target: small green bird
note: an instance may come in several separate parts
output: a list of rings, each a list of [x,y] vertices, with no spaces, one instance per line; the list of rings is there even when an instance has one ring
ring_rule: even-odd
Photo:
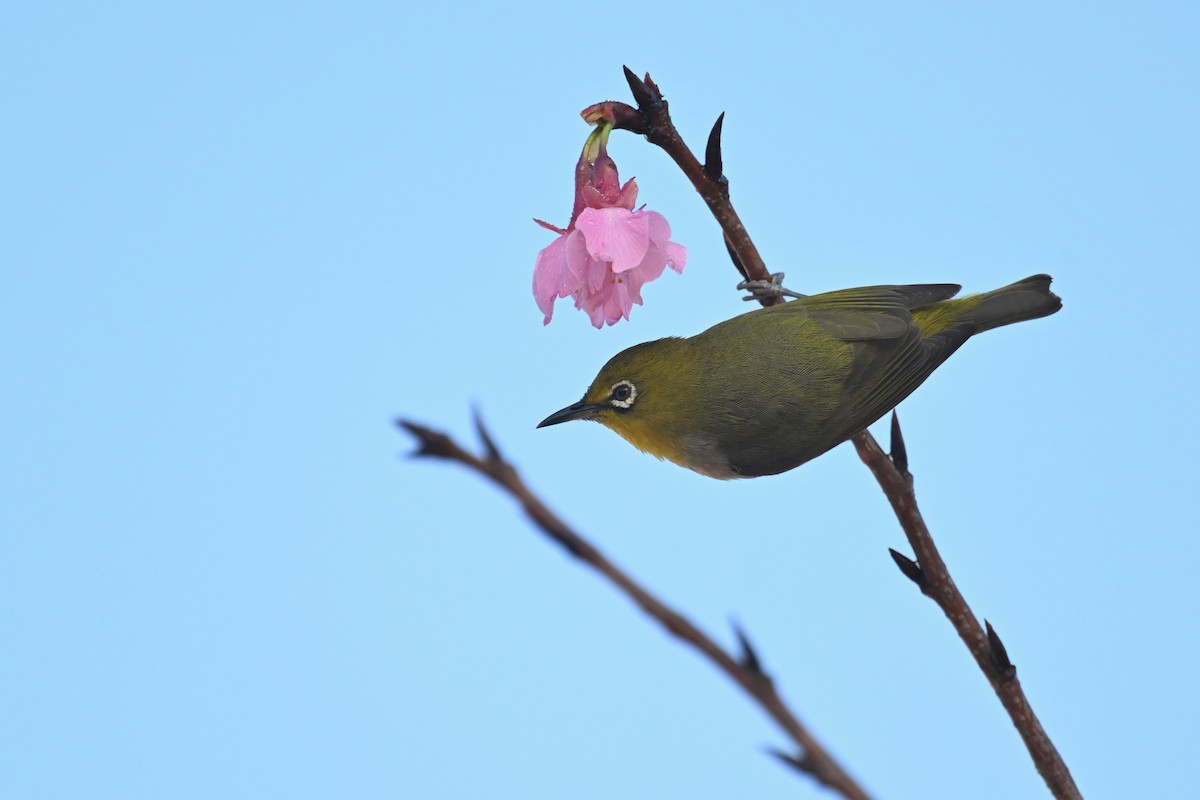
[[[1001,326],[1053,314],[1061,308],[1061,299],[1050,291],[1051,277],[1043,273],[990,292],[950,300],[962,287],[952,284],[860,287],[811,296],[742,314],[689,338],[667,338],[636,345],[610,358],[579,401],[543,419],[538,428],[576,419],[592,419],[605,425],[643,451],[713,478],[727,479],[779,474],[810,460],[868,427],[903,400],[972,335]]]

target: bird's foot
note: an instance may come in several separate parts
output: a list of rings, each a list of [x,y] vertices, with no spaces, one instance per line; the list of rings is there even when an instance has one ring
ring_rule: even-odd
[[[748,291],[751,295],[741,298],[745,301],[759,301],[781,297],[802,298],[806,296],[786,289],[782,284],[784,277],[783,271],[770,274],[770,280],[745,280],[739,283],[736,288],[740,291]]]

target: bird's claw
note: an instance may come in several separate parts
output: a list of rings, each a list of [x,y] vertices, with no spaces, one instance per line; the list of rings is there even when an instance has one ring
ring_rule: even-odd
[[[744,280],[737,285],[737,290],[749,291],[751,295],[741,298],[745,301],[759,301],[781,297],[802,298],[807,296],[787,289],[782,284],[784,277],[783,271],[770,274],[770,280]]]

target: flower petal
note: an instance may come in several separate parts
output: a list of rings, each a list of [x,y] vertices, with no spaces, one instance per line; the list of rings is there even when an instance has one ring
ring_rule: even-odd
[[[681,274],[687,262],[687,250],[684,246],[674,242],[668,242],[666,246],[667,265],[671,267],[676,272]]]
[[[614,199],[613,205],[632,211],[635,206],[638,193],[638,188],[634,178],[630,178],[621,189],[619,195]]]
[[[565,264],[572,275],[575,286],[583,286],[586,282],[587,269],[591,258],[586,249],[586,243],[581,233],[574,229],[565,238]]]
[[[605,318],[609,325],[615,324],[621,318],[628,320],[632,304],[625,283],[619,280],[613,285],[606,299],[604,308]]]
[[[584,235],[589,253],[597,258],[611,263],[613,272],[620,272],[637,266],[643,259],[650,244],[648,232],[648,222],[645,215],[618,208],[597,209],[587,208],[581,214],[575,225]]]
[[[682,272],[687,260],[687,251],[685,247],[676,243],[669,241],[671,231],[670,226],[665,217],[657,212],[648,211],[644,213],[647,215],[649,235],[652,243],[662,247],[666,264],[678,273]]]
[[[570,294],[572,278],[566,262],[566,236],[560,236],[537,254],[532,289],[538,307],[545,315],[544,324],[548,324],[552,316],[554,300],[558,297],[564,297]]]
[[[643,211],[638,212],[647,220],[647,232],[650,239],[656,242],[665,242],[670,239],[671,229],[669,223],[661,213],[653,211]]]

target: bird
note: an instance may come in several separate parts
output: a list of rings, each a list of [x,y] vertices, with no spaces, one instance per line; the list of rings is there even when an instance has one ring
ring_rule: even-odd
[[[1002,326],[1050,315],[1061,309],[1061,299],[1050,290],[1051,277],[1041,273],[989,292],[955,298],[961,288],[958,284],[881,285],[846,289],[808,296],[741,314],[688,338],[671,337],[638,344],[613,356],[600,370],[581,400],[549,415],[537,428],[583,419],[600,422],[644,452],[712,478],[729,479],[776,475],[806,463],[867,428],[906,398],[973,335]]]

